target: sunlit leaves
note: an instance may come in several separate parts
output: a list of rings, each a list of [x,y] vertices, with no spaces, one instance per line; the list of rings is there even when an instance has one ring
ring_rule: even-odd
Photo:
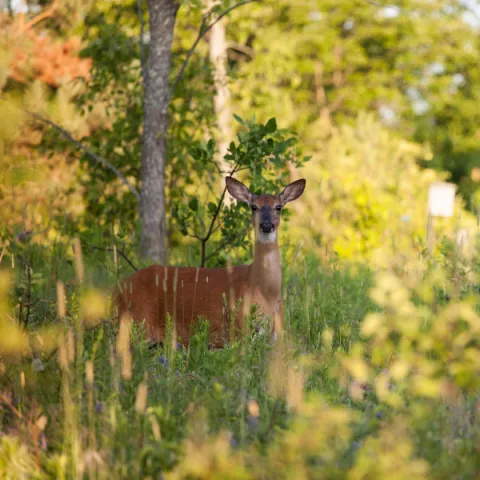
[[[208,240],[208,265],[225,262],[225,248],[246,247],[245,238],[250,222],[250,215],[244,205],[235,203],[231,205],[222,207],[220,195],[212,195],[220,175],[224,175],[229,172],[219,172],[214,159],[217,144],[211,139],[207,141],[194,142],[189,149],[198,179],[208,185],[211,191],[205,206],[199,199],[198,190],[184,191],[182,200],[172,207],[172,217],[182,235],[205,239],[214,220],[213,229],[220,231],[220,235]],[[307,160],[299,155],[296,136],[288,130],[278,130],[275,118],[271,118],[266,124],[258,123],[253,118],[248,121],[236,116],[236,120],[243,126],[238,133],[236,142],[231,142],[225,159],[231,170],[241,172],[235,176],[247,177],[251,190],[256,193],[278,193],[282,183],[287,181],[289,163],[299,167]]]
[[[359,384],[373,384],[376,397],[379,401],[399,410],[406,407],[404,392],[416,397],[438,401],[450,391],[452,385],[470,392],[475,392],[479,385],[478,377],[475,372],[480,364],[480,345],[477,338],[480,327],[480,317],[468,301],[450,303],[443,307],[427,306],[435,295],[434,291],[427,295],[426,290],[432,290],[439,279],[444,278],[443,274],[435,273],[423,281],[419,280],[408,288],[399,278],[389,273],[379,273],[375,287],[371,291],[371,296],[382,309],[382,313],[369,313],[362,323],[361,330],[364,341],[356,343],[347,355],[339,354],[343,378],[351,378],[350,393],[357,397],[351,386]],[[412,300],[415,291],[420,291],[427,304],[416,304]]]
[[[429,466],[423,459],[415,459],[414,446],[412,441],[409,437],[408,430],[403,423],[399,420],[393,424],[381,428],[379,432],[366,440],[358,453],[355,464],[347,477],[351,480],[358,480],[366,478],[387,478],[395,480],[400,480],[407,478],[414,480],[421,480],[429,478]],[[375,455],[371,454],[375,451]]]
[[[338,128],[333,128],[327,137],[314,143],[313,161],[307,163],[302,172],[309,181],[301,202],[292,207],[297,211],[292,223],[291,235],[309,243],[310,247],[320,255],[327,248],[344,258],[365,259],[377,266],[397,263],[399,268],[407,268],[411,271],[423,268],[418,263],[418,255],[424,248],[420,239],[425,237],[427,192],[429,183],[441,178],[434,171],[421,169],[416,160],[428,155],[429,149],[407,141],[383,127],[373,116],[362,113],[357,117],[353,126],[345,124]],[[439,238],[443,235],[453,235],[456,228],[453,218],[434,222]],[[474,218],[463,211],[459,198],[454,209],[461,215],[462,228],[474,229]]]

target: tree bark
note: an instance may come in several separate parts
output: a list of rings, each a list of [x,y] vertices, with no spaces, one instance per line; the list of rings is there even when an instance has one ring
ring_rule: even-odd
[[[142,153],[140,207],[141,230],[140,251],[142,257],[164,264],[165,260],[165,192],[166,136],[168,125],[169,84],[169,74],[171,62],[171,50],[177,10],[179,5],[175,0],[147,0],[149,13],[150,40],[145,75],[144,98],[144,124]]]
[[[213,73],[214,81],[216,92],[214,99],[214,106],[218,131],[217,145],[218,147],[218,156],[217,160],[223,172],[228,172],[229,166],[224,160],[232,136],[231,129],[231,117],[232,117],[230,100],[231,96],[230,89],[228,84],[227,65],[227,43],[226,38],[225,17],[211,28],[209,40],[209,49],[210,59],[214,68]],[[222,175],[219,188],[222,192],[225,185],[225,179]],[[224,202],[230,205],[231,201],[230,196],[226,194]]]

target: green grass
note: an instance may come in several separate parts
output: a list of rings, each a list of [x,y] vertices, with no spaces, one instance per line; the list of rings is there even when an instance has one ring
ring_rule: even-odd
[[[58,245],[48,252],[34,246],[18,254],[15,270],[14,298],[24,300],[30,288],[31,306],[28,321],[30,331],[57,322],[55,281],[62,280],[67,286],[68,310],[67,321],[76,333],[74,354],[67,368],[59,366],[58,352],[43,360],[44,371],[33,371],[31,360],[2,360],[3,372],[0,378],[2,437],[0,441],[0,477],[13,478],[161,478],[167,472],[176,472],[178,478],[292,478],[308,478],[449,478],[474,479],[480,468],[480,443],[479,402],[476,387],[460,388],[456,402],[405,396],[406,408],[394,408],[378,398],[374,388],[367,389],[363,400],[354,399],[342,380],[337,353],[347,354],[361,340],[359,332],[365,314],[380,310],[368,296],[375,277],[367,267],[319,264],[312,256],[284,269],[286,340],[279,346],[272,346],[264,334],[246,336],[220,350],[207,349],[208,324],[200,322],[189,349],[152,347],[142,339],[142,326],[134,327],[131,336],[131,379],[122,374],[123,353],[117,349],[117,325],[109,321],[84,332],[79,327],[81,296],[75,278],[75,263],[66,246]],[[104,289],[129,271],[122,262],[116,265],[102,252],[84,251],[87,284]],[[94,380],[91,386],[85,372],[89,361],[93,364]],[[30,287],[26,284],[25,262],[33,267]],[[17,303],[13,313],[25,322],[26,314]],[[302,380],[290,387],[289,375]],[[294,406],[300,390],[307,396]],[[142,385],[147,385],[146,408],[141,404],[145,399]],[[445,303],[440,293],[434,301],[435,305]],[[271,380],[277,361],[280,374]],[[426,463],[428,472],[417,466],[418,461]],[[10,260],[5,258],[2,266],[11,268]],[[61,350],[68,356],[68,347]]]

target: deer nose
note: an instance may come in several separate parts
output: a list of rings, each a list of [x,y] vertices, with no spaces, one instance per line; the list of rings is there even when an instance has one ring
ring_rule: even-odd
[[[267,220],[260,222],[260,230],[264,233],[271,233],[274,229],[274,227],[271,221]]]

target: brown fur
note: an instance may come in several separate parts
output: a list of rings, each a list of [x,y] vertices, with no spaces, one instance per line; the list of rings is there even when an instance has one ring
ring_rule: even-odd
[[[177,338],[183,343],[188,344],[195,323],[201,315],[210,322],[211,346],[222,347],[229,338],[229,309],[237,304],[237,300],[242,300],[235,319],[235,326],[239,329],[243,329],[243,318],[250,304],[257,304],[262,314],[272,318],[272,333],[277,329],[283,329],[283,305],[281,293],[281,258],[277,240],[277,231],[280,221],[280,212],[275,210],[275,206],[285,204],[301,195],[305,184],[296,182],[287,187],[279,196],[267,195],[253,196],[242,183],[230,179],[227,183],[230,193],[236,198],[258,207],[253,216],[256,238],[254,260],[252,264],[237,266],[230,269],[224,268],[167,267],[155,265],[140,270],[126,278],[116,290],[115,301],[118,310],[119,318],[129,314],[137,323],[145,320],[148,337],[157,343],[165,339],[167,312],[174,321]],[[273,224],[275,235],[274,241],[262,242],[262,234],[259,227],[261,207],[269,207],[268,212],[264,209]],[[281,199],[292,185],[296,185],[294,192]]]

